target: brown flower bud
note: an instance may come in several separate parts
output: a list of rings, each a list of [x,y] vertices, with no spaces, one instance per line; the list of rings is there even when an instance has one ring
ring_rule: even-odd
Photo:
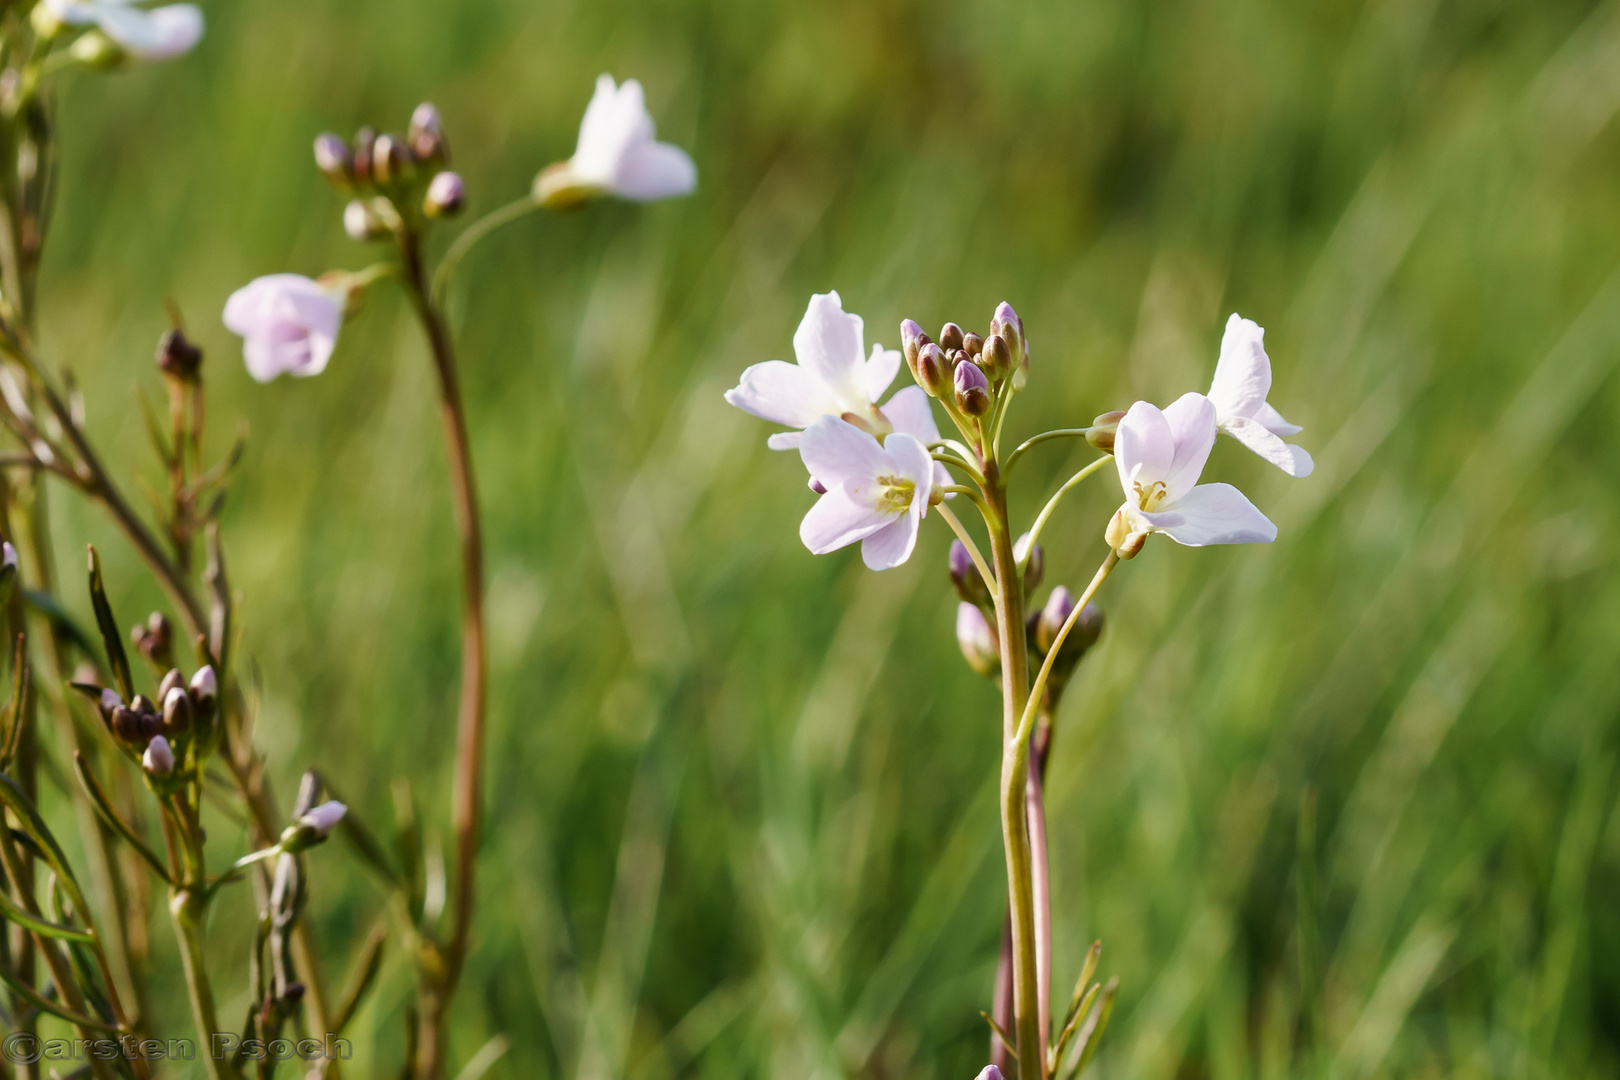
[[[353,175],[358,183],[367,184],[373,182],[373,170],[372,166],[376,135],[374,128],[364,127],[357,132],[354,140],[353,159]]]
[[[951,392],[952,384],[951,366],[948,361],[943,350],[936,344],[930,342],[922,347],[918,356],[918,382],[931,396],[940,397]]]
[[[191,343],[179,329],[172,329],[161,336],[155,355],[156,364],[164,374],[189,382],[195,379],[199,371],[203,357],[202,350]]]
[[[964,346],[964,332],[960,326],[952,322],[947,322],[942,329],[938,344],[949,353],[953,350],[961,350]]]
[[[113,710],[110,723],[114,734],[119,740],[130,745],[144,745],[143,731],[144,727],[142,719],[135,711],[127,706],[118,706]]]
[[[162,723],[164,732],[171,740],[186,733],[191,729],[193,717],[191,703],[185,690],[177,686],[169,691],[164,700]]]
[[[981,336],[975,333],[970,332],[964,335],[964,339],[963,350],[970,356],[977,358],[980,354],[983,348],[984,340]]]
[[[382,187],[403,181],[414,163],[409,149],[399,137],[386,133],[378,136],[372,148],[371,169],[374,182]]]
[[[999,380],[1005,377],[1012,365],[1012,353],[1007,341],[1001,334],[992,334],[985,340],[977,362],[990,380]]]
[[[164,676],[159,685],[157,695],[159,701],[167,702],[169,691],[177,687],[184,688],[185,684],[184,677],[177,668],[171,668]]]
[[[355,156],[349,147],[335,134],[324,133],[316,137],[314,145],[314,157],[316,165],[329,182],[344,190],[355,181]]]
[[[956,401],[962,412],[969,416],[979,417],[988,413],[991,406],[989,386],[983,371],[974,363],[960,363],[955,367],[954,384]]]
[[[1127,414],[1122,411],[1111,411],[1097,416],[1087,430],[1086,441],[1095,448],[1109,453],[1113,452],[1115,437],[1119,423]]]
[[[407,132],[407,141],[414,156],[419,162],[436,164],[448,159],[448,149],[443,133],[441,116],[434,105],[424,102],[414,110]]]

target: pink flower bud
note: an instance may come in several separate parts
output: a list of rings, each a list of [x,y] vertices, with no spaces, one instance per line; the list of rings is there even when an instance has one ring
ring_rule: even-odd
[[[969,665],[976,673],[986,677],[993,676],[1000,665],[999,649],[995,633],[979,607],[973,603],[961,602],[958,608],[956,627],[957,640],[962,653]]]
[[[978,417],[988,413],[991,405],[988,382],[984,372],[973,362],[963,362],[956,364],[954,378],[956,402],[963,412],[969,416]]]
[[[436,175],[430,183],[424,198],[423,211],[430,218],[448,217],[457,214],[463,205],[465,197],[465,186],[462,177],[458,173],[446,171]]]
[[[342,802],[328,801],[315,807],[300,817],[299,822],[313,830],[321,838],[325,839],[346,814],[346,807]]]
[[[192,696],[200,701],[213,700],[217,695],[218,688],[215,674],[211,665],[205,665],[194,674],[189,684]]]
[[[155,776],[166,776],[172,773],[175,767],[175,757],[167,740],[161,735],[156,735],[150,740],[142,758],[142,764],[146,771]]]

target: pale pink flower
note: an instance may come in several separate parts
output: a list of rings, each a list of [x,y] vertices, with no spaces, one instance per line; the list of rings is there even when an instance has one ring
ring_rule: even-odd
[[[283,273],[260,277],[234,292],[228,300],[222,317],[227,328],[244,338],[244,360],[251,377],[264,384],[286,373],[300,378],[322,373],[334,350],[344,314],[344,296],[303,275]]]
[[[578,203],[596,195],[608,194],[636,201],[650,201],[689,194],[697,184],[696,168],[687,152],[671,144],[656,141],[654,123],[646,108],[643,87],[633,78],[618,86],[609,74],[598,77],[595,92],[584,114],[574,155],[567,161],[546,168],[536,183],[536,195],[542,202],[562,204]]]
[[[59,22],[71,25],[94,25],[133,59],[153,62],[171,59],[189,52],[201,39],[204,29],[204,18],[200,9],[192,3],[181,3],[151,8],[141,8],[128,0],[41,0]]]
[[[905,563],[914,549],[920,525],[933,495],[935,464],[923,444],[909,434],[895,432],[881,445],[874,436],[837,417],[825,416],[808,426],[799,445],[801,457],[813,477],[827,489],[803,520],[799,535],[810,552],[821,555],[861,540],[863,558],[869,568],[880,571]]]
[[[1285,443],[1282,437],[1295,434],[1302,430],[1299,426],[1288,423],[1267,400],[1272,380],[1270,361],[1263,344],[1264,329],[1235,313],[1229,318],[1222,341],[1219,358],[1208,396],[1215,407],[1218,430],[1227,433],[1269,462],[1294,477],[1306,477],[1313,471],[1314,463],[1309,453],[1299,446]]]
[[[325,838],[346,814],[346,807],[342,802],[328,801],[315,807],[300,817],[299,822],[311,828],[320,838]]]

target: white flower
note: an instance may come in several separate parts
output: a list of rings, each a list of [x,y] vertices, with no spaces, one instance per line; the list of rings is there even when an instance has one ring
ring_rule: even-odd
[[[204,16],[195,4],[179,3],[148,9],[135,6],[130,0],[43,0],[45,8],[61,22],[72,25],[94,25],[135,60],[160,61],[174,58],[189,52],[201,39],[204,29]]]
[[[985,676],[993,675],[999,667],[1000,660],[997,634],[978,605],[962,601],[957,608],[956,635],[961,652],[971,668],[978,674]]]
[[[793,339],[797,364],[774,360],[752,365],[743,372],[738,385],[725,393],[726,402],[763,419],[803,430],[824,416],[839,417],[882,439],[894,431],[910,435],[926,446],[940,439],[925,391],[915,385],[898,391],[880,409],[875,403],[893,381],[901,364],[901,353],[875,344],[869,357],[864,355],[864,321],[857,315],[844,312],[838,292],[813,295]],[[767,445],[782,451],[800,446],[799,432],[784,432],[771,435]],[[946,483],[941,465],[939,483]]]
[[[328,801],[315,807],[300,817],[299,822],[307,826],[322,838],[328,836],[333,828],[342,820],[346,813],[346,807],[342,802]]]
[[[332,354],[344,315],[343,297],[309,278],[294,274],[274,274],[258,278],[230,295],[222,317],[226,327],[244,338],[244,359],[250,375],[259,382],[268,382],[281,375],[312,376],[324,370]]]
[[[1217,366],[1208,395],[1215,407],[1218,429],[1232,436],[1266,460],[1292,476],[1303,477],[1310,475],[1314,467],[1313,459],[1303,448],[1285,443],[1281,437],[1295,434],[1303,429],[1287,422],[1266,400],[1271,386],[1271,365],[1263,344],[1264,329],[1235,313],[1230,316],[1224,334]]]
[[[877,571],[904,564],[914,549],[921,520],[926,513],[934,489],[934,463],[923,444],[910,435],[896,432],[880,445],[874,436],[837,417],[824,416],[806,428],[799,446],[801,457],[812,476],[828,489],[801,522],[800,537],[812,554],[824,554],[861,540],[865,565]]]
[[[1134,404],[1120,423],[1115,438],[1114,455],[1126,501],[1108,525],[1107,541],[1124,559],[1135,555],[1150,532],[1161,532],[1185,547],[1274,541],[1277,529],[1240,491],[1228,484],[1196,484],[1217,436],[1215,405],[1204,395],[1189,393],[1162,411],[1145,401]]]
[[[655,141],[654,122],[646,109],[642,85],[633,78],[618,86],[609,74],[598,77],[594,94],[583,117],[575,153],[571,159],[547,167],[536,180],[535,195],[542,203],[559,207],[576,204],[603,193],[638,201],[648,201],[689,194],[697,184],[696,167],[686,152],[674,145]]]

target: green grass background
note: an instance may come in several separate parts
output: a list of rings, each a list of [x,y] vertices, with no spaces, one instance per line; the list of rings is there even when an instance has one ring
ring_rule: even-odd
[[[43,286],[42,350],[88,385],[90,428],[120,467],[156,482],[133,401],[172,296],[207,349],[215,453],[244,417],[252,437],[224,524],[260,700],[259,735],[285,799],[303,766],[325,767],[375,830],[389,827],[393,778],[408,776],[439,834],[446,834],[457,657],[456,556],[429,362],[403,303],[378,289],[319,379],[253,385],[217,315],[231,289],[261,273],[365,265],[308,153],[317,131],[402,126],[419,99],[439,104],[475,215],[507,201],[571,144],[596,74],[642,79],[662,136],[691,149],[702,179],[693,199],[522,221],[467,260],[456,311],[489,542],[492,702],[482,909],[453,1032],[458,1062],[500,1033],[513,1045],[490,1075],[517,1077],[970,1077],[979,1069],[1004,893],[992,787],[998,767],[997,698],[955,655],[943,525],[933,520],[908,566],[875,576],[851,552],[812,558],[795,536],[809,498],[798,461],[764,449],[768,428],[719,400],[745,364],[784,356],[808,295],[834,287],[888,346],[902,317],[983,328],[998,300],[1015,303],[1035,344],[1031,385],[1009,422],[1015,436],[1206,386],[1227,312],[1266,325],[1279,405],[1319,464],[1296,482],[1223,441],[1210,472],[1241,485],[1281,528],[1274,547],[1195,551],[1156,541],[1103,590],[1109,626],[1060,715],[1050,794],[1059,994],[1094,936],[1123,989],[1098,1074],[1134,1078],[1614,1077],[1620,1069],[1619,575],[1620,407],[1620,2],[1483,0],[849,0],[795,4],[750,0],[219,0],[199,51],[166,67],[60,78],[62,177]],[[313,855],[313,918],[335,982],[383,904],[377,887],[336,844]],[[125,623],[159,603],[158,592],[95,509],[57,497],[61,564],[100,543]],[[1106,474],[1079,491],[1050,527],[1048,583],[1084,584],[1118,493]],[[366,1076],[397,1069],[411,971],[396,948],[353,1033]],[[245,1009],[245,896],[232,897],[211,928],[225,1016]],[[1023,465],[1014,510],[1026,519],[1087,453],[1057,443]],[[188,1032],[167,920],[153,920],[162,1023]],[[244,840],[223,818],[212,831],[221,860]],[[1317,879],[1317,904],[1298,904],[1301,869]],[[1301,837],[1300,806],[1316,799],[1318,828]]]

